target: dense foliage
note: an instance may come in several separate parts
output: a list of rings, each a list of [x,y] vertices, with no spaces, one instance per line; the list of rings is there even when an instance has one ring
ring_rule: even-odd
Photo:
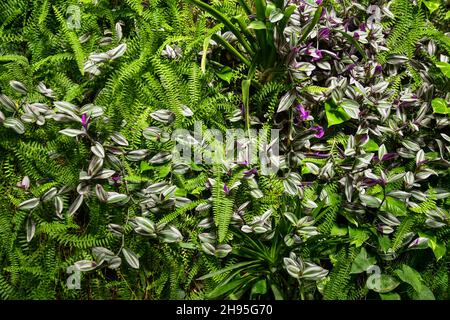
[[[438,0],[364,0],[356,2],[345,0],[209,0],[2,0],[0,10],[0,299],[450,299],[450,132],[450,70],[449,3]],[[246,157],[231,160],[223,157],[228,147],[216,138],[231,128]],[[173,148],[181,146],[204,159],[201,163],[176,156]],[[252,161],[257,152],[250,145],[263,149],[256,162]],[[258,128],[259,137],[250,134]]]

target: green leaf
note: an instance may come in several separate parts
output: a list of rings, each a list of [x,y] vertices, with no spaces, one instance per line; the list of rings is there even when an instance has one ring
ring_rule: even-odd
[[[123,248],[122,251],[123,254],[127,262],[131,267],[135,269],[139,269],[139,261],[138,257],[134,252],[127,248]]]
[[[154,169],[155,168],[146,161],[141,161],[140,164],[140,172],[142,173],[146,171]]]
[[[360,247],[369,237],[369,234],[364,230],[356,229],[349,227],[349,232],[350,244],[352,244],[356,246],[356,247]]]
[[[438,243],[430,239],[430,240],[428,243],[432,250],[437,260],[439,260],[445,255],[446,251],[446,247],[444,243]]]
[[[250,261],[248,262],[244,262],[235,264],[230,266],[211,273],[205,275],[197,279],[198,280],[203,280],[218,276],[226,272],[228,272],[235,269],[249,266],[249,265],[257,263],[257,261]]]
[[[362,56],[364,60],[367,60],[367,57],[359,42],[357,40],[347,33],[343,31],[339,30],[332,30],[341,33],[341,35],[345,37],[347,41],[349,41],[358,51]]]
[[[307,25],[306,29],[303,33],[301,38],[301,42],[304,42],[311,32],[316,24],[319,22],[323,9],[322,5],[321,7],[320,5],[316,10],[313,18],[309,24]]]
[[[450,64],[445,62],[437,62],[436,65],[446,77],[450,78]]]
[[[379,147],[377,143],[374,140],[370,139],[365,143],[367,144],[364,144],[363,149],[367,152],[373,152],[378,151]]]
[[[247,28],[250,29],[259,30],[266,29],[266,24],[262,21],[255,20],[250,23]]]
[[[413,299],[416,300],[435,300],[435,297],[433,293],[427,286],[423,285],[420,291],[421,292],[415,292],[413,295]]]
[[[251,296],[259,294],[262,295],[267,293],[267,284],[265,279],[261,279],[254,284],[251,290]]]
[[[326,102],[325,105],[326,115],[328,123],[328,127],[342,123],[350,119],[351,118],[345,111],[342,107],[338,106],[332,101],[328,102]]]
[[[414,289],[416,292],[420,292],[422,288],[422,278],[420,274],[415,270],[407,265],[403,264],[402,269],[398,269],[393,272],[403,281],[411,285]]]
[[[447,12],[444,18],[445,20],[450,19],[450,10],[448,11]]]
[[[349,99],[344,99],[341,104],[340,106],[342,107],[349,117],[353,118],[354,119],[359,119],[359,114],[360,110],[359,109],[359,105],[356,101]]]
[[[230,82],[233,76],[233,72],[231,68],[227,66],[218,72],[216,72],[216,75],[221,79],[227,82],[227,83],[231,83]]]
[[[441,1],[442,0],[423,0],[423,2],[428,9],[429,9],[430,13],[432,13],[438,9],[440,9],[439,8]]]
[[[160,178],[163,178],[167,176],[170,172],[171,170],[171,164],[169,163],[165,165],[158,168],[159,170],[158,175],[156,175]]]
[[[201,63],[201,70],[204,75],[206,71],[206,70],[207,50],[210,43],[211,37],[209,36],[205,38],[203,44],[202,56]]]
[[[378,242],[382,251],[385,252],[387,252],[391,246],[391,242],[389,237],[385,235],[378,237]]]
[[[372,274],[367,280],[366,284],[369,289],[379,293],[386,293],[391,291],[395,289],[395,288],[401,283],[391,276],[384,274]]]
[[[399,294],[397,293],[379,293],[381,300],[401,300],[401,298]]]
[[[348,231],[347,228],[342,228],[338,226],[335,223],[332,228],[330,232],[330,235],[335,236],[344,236],[346,235]]]
[[[376,260],[374,257],[370,258],[367,254],[367,253],[364,247],[362,247],[360,252],[356,257],[352,264],[350,274],[356,274],[364,272],[370,267],[376,264]]]
[[[432,103],[433,113],[443,114],[447,114],[449,111],[447,108],[447,103],[445,99],[441,98],[436,98],[432,100]]]
[[[271,289],[274,295],[275,300],[284,300],[284,298],[281,292],[275,284],[271,284]]]
[[[243,277],[245,278],[235,280],[231,282],[221,285],[217,286],[214,290],[210,292],[207,296],[210,299],[214,299],[218,298],[222,296],[231,294],[233,290],[244,284],[248,281],[247,277]]]

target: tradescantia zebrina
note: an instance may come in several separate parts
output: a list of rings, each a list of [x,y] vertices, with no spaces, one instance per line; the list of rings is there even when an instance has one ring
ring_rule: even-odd
[[[450,44],[448,31],[449,9],[442,1],[331,1],[323,0],[274,1],[244,0],[206,1],[190,0],[103,2],[5,0],[0,5],[0,80],[0,231],[0,299],[448,299],[450,214],[449,160]]]

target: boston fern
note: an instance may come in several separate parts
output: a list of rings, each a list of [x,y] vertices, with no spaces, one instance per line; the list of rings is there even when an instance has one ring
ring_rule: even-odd
[[[4,0],[0,5],[0,216],[0,299],[225,299],[352,300],[449,299],[450,227],[450,136],[448,132],[450,108],[450,40],[447,26],[450,19],[448,3],[439,0],[421,1],[273,0],[214,0],[84,1]]]

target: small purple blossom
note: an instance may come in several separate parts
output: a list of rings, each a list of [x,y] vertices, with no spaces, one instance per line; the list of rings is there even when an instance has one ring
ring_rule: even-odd
[[[313,50],[311,54],[312,60],[311,60],[312,62],[317,61],[321,59],[322,59],[323,56],[321,50],[315,49],[317,50]]]
[[[309,111],[305,109],[303,105],[299,104],[296,108],[299,114],[299,118],[301,121],[305,121],[309,117],[310,113]]]
[[[349,64],[347,67],[347,71],[351,71],[357,66],[354,64]]]
[[[380,74],[381,73],[383,69],[381,65],[377,65],[375,68],[375,74]]]
[[[249,176],[253,174],[257,174],[258,172],[259,171],[255,168],[253,168],[244,172],[244,175]]]
[[[242,161],[236,162],[237,164],[245,166],[248,166],[249,164],[248,160],[246,160]]]
[[[81,119],[82,126],[83,126],[86,130],[89,123],[89,119],[86,113],[83,113]]]
[[[317,132],[316,133],[314,136],[314,137],[319,138],[319,139],[323,137],[325,133],[323,127],[321,126],[312,126],[310,129]]]
[[[120,179],[120,175],[116,173],[117,174],[114,174],[111,178],[113,182],[117,184],[118,183]]]
[[[323,1],[324,0],[316,0],[316,4],[319,5],[321,5]]]
[[[229,187],[225,184],[224,185],[223,190],[227,196],[229,194],[230,192],[230,191]]]
[[[30,180],[28,176],[24,176],[24,177],[21,182],[18,182],[16,186],[19,188],[26,190],[28,190],[30,186]]]
[[[321,51],[322,50],[316,49],[314,48],[311,43],[306,46],[302,48],[299,52],[299,54],[310,56],[312,58],[311,61],[313,62],[322,59],[323,55]]]

